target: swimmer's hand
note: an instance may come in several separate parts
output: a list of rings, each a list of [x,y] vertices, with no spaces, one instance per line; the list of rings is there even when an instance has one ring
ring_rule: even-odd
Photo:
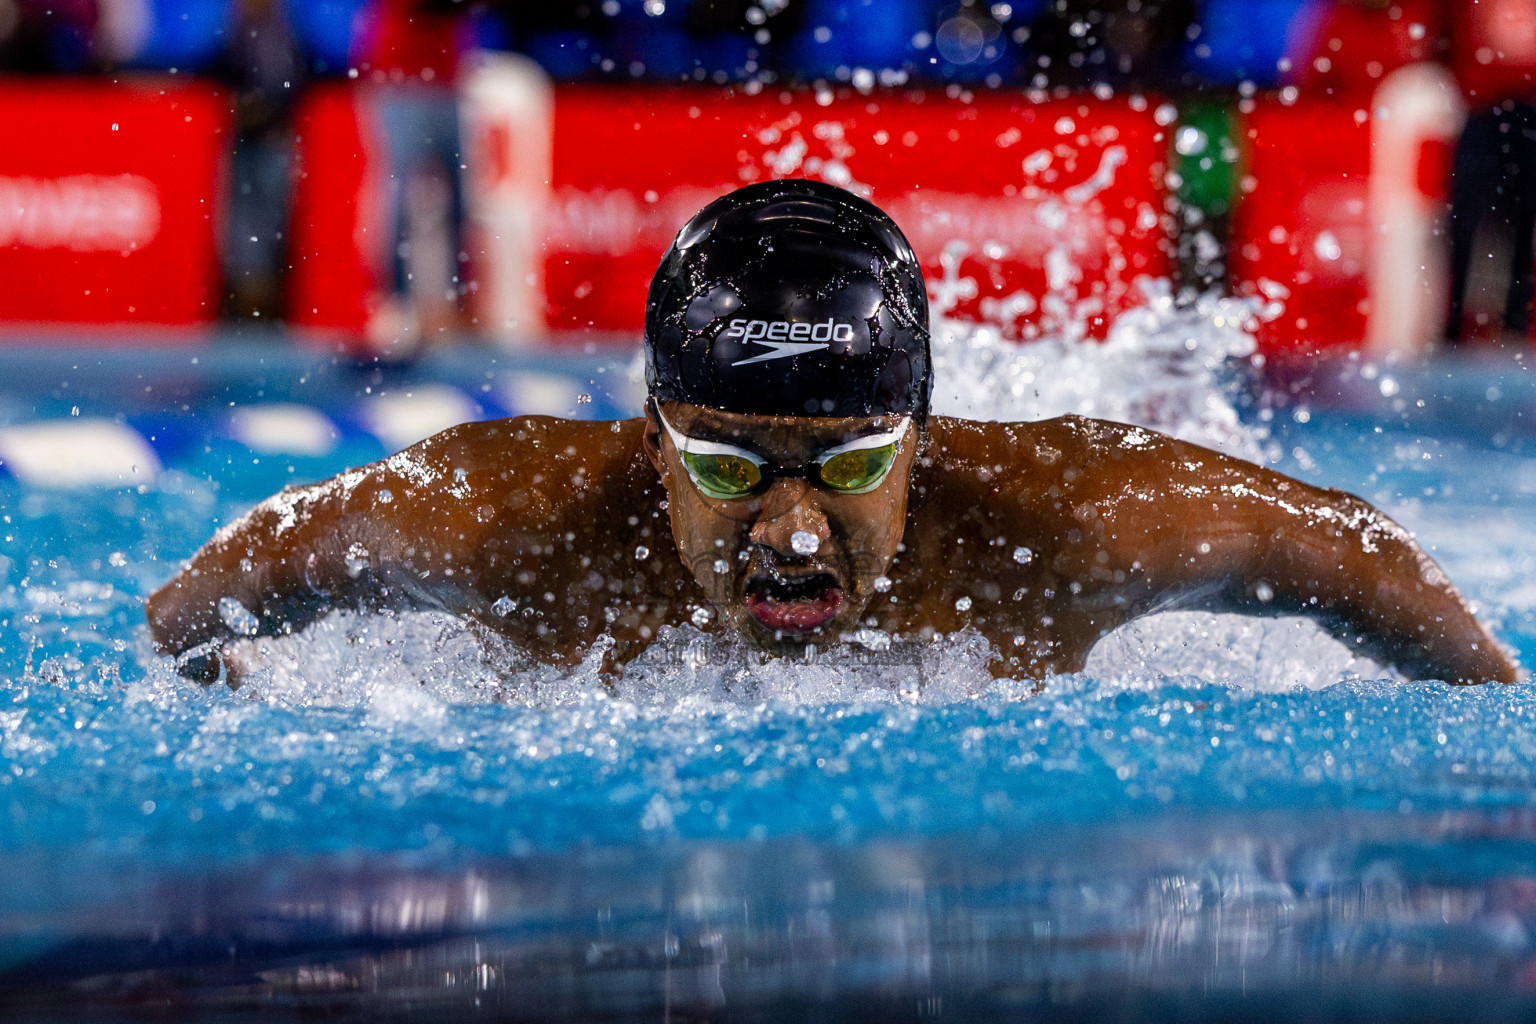
[[[321,606],[308,601],[308,615],[299,604],[288,604],[289,611],[278,621],[257,619],[238,598],[225,594],[209,599],[203,596],[204,587],[196,586],[203,573],[186,571],[150,596],[146,604],[146,615],[157,650],[173,657],[176,671],[187,679],[207,686],[222,680],[237,689],[249,666],[240,654],[238,641],[251,636],[290,632],[321,610]],[[255,602],[248,593],[246,599]]]

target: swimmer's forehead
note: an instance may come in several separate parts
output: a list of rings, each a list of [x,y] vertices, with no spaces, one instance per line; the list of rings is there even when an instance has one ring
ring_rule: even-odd
[[[888,432],[900,424],[904,417],[890,414],[872,417],[800,417],[749,415],[729,412],[675,401],[662,401],[662,411],[673,428],[687,436],[808,461],[827,448],[862,437]]]

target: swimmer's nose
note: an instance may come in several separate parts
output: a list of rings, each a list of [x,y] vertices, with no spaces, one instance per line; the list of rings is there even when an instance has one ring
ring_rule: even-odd
[[[762,511],[750,530],[749,539],[755,544],[769,547],[788,558],[800,558],[804,555],[794,549],[793,538],[796,533],[809,533],[823,544],[831,538],[827,517],[819,507],[814,488],[805,482],[791,479],[776,480],[763,497]]]

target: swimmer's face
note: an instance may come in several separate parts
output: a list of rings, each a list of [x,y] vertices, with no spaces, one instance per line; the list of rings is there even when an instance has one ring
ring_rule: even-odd
[[[645,445],[667,491],[671,524],[682,560],[710,597],[716,614],[763,647],[796,654],[808,643],[827,642],[854,631],[897,550],[904,529],[909,480],[917,447],[917,427],[902,417],[846,418],[773,417],[733,414],[677,402],[648,403]],[[813,479],[778,474],[805,469]]]

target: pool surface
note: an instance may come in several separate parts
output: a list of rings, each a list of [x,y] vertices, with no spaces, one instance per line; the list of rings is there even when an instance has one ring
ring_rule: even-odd
[[[684,629],[666,636],[609,691],[590,668],[542,669],[441,615],[332,615],[301,636],[250,645],[260,665],[240,691],[186,683],[148,646],[142,603],[214,530],[272,491],[379,457],[458,419],[529,411],[603,418],[634,413],[640,395],[628,355],[525,356],[461,350],[410,368],[353,367],[313,354],[235,339],[204,350],[113,354],[95,347],[0,355],[0,1016],[27,1020],[312,1018],[630,1020],[1530,1019],[1536,1012],[1536,703],[1531,688],[1406,683],[1303,622],[1173,613],[1142,620],[1102,641],[1083,674],[1052,678],[1042,693],[989,678],[984,644],[964,633],[932,645],[824,651],[814,662],[772,661]],[[1237,308],[1209,300],[1190,310],[1159,303],[1123,322],[1107,344],[1009,347],[985,330],[948,328],[936,348],[940,411],[1019,419],[1075,410],[1166,429],[1373,500],[1414,532],[1527,666],[1536,659],[1536,387],[1525,360],[1504,354],[1406,367],[1343,360],[1302,371],[1253,366]]]

